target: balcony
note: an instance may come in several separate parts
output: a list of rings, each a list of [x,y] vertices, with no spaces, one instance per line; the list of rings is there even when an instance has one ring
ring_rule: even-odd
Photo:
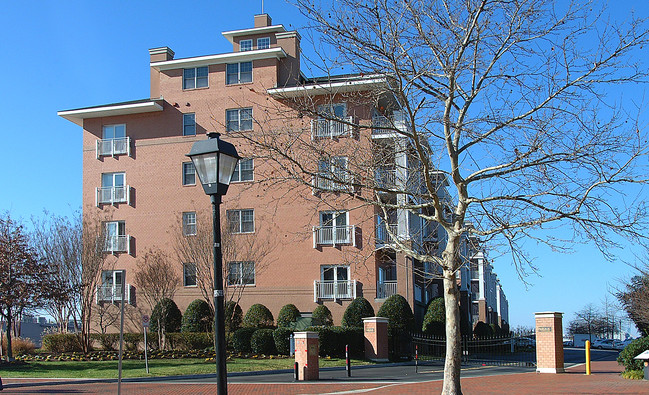
[[[313,184],[316,190],[341,191],[347,191],[351,190],[351,185],[352,179],[347,173],[340,174],[324,173],[316,175],[313,181]]]
[[[108,236],[106,239],[105,252],[114,253],[112,254],[125,252],[130,254],[130,235],[119,235],[115,236]]]
[[[396,170],[391,168],[380,168],[375,170],[374,175],[375,173],[375,182],[376,188],[385,189],[394,189],[396,186]]]
[[[387,246],[395,244],[395,239],[398,233],[398,224],[387,224],[381,220],[377,225],[376,230],[376,241],[377,247]]]
[[[122,287],[120,283],[115,285],[103,285],[97,286],[96,291],[96,304],[107,303],[112,303],[121,302],[122,298]],[[129,284],[126,284],[125,295],[124,301],[132,306],[136,306],[135,291],[135,287]]]
[[[131,156],[130,143],[130,137],[126,137],[122,138],[106,139],[96,140],[96,155],[97,159],[103,156],[109,156],[113,157],[119,155],[126,155]]]
[[[377,282],[377,298],[382,299],[387,298],[393,295],[397,294],[397,281],[395,280],[393,281],[389,281]]]
[[[387,138],[399,136],[399,132],[407,132],[409,129],[401,113],[396,113],[391,117],[380,115],[376,115],[372,117],[372,138]]]
[[[342,120],[328,119],[315,119],[311,121],[311,129],[312,139],[333,138],[343,136],[352,136],[353,127],[352,126],[353,118],[350,116],[340,119]]]
[[[322,281],[314,280],[314,302],[316,303],[320,300],[333,300],[335,301],[345,299],[356,299],[356,280],[332,281]]]
[[[128,186],[114,187],[102,187],[96,188],[96,205],[98,208],[100,204],[109,204],[126,203],[130,205],[131,188],[127,185]]]
[[[348,226],[321,226],[313,228],[313,247],[317,249],[317,246],[326,245],[334,246],[339,245],[350,244],[356,247],[355,227],[353,224]]]

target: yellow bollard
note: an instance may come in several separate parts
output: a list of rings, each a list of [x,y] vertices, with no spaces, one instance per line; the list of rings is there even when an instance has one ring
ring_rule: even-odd
[[[590,345],[591,345],[590,341],[585,341],[585,345],[586,365],[586,375],[590,375],[591,373],[591,369],[590,350]]]

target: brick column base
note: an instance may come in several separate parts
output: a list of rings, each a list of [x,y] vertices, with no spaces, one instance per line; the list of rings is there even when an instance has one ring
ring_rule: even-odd
[[[377,362],[388,362],[388,319],[383,317],[369,317],[367,318],[363,318],[365,343],[365,358]]]
[[[537,367],[536,371],[540,373],[561,373],[565,372],[564,367],[563,339],[562,318],[563,313],[557,312],[540,312],[535,314],[536,324],[536,351]]]
[[[319,338],[317,332],[294,332],[295,350],[295,362],[298,363],[298,380],[305,380],[307,381],[319,379]]]

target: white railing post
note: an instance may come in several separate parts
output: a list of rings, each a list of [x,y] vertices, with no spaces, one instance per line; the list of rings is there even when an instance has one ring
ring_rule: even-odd
[[[357,289],[356,291],[357,285],[357,280],[353,280],[353,286],[352,291],[353,299],[356,299],[356,295]]]
[[[318,301],[318,287],[317,280],[314,280],[314,303],[317,303]]]
[[[127,150],[127,154],[130,158],[131,156],[131,148],[130,137],[126,137]]]
[[[317,236],[318,228],[314,226],[313,229],[313,248],[316,249],[317,247]]]

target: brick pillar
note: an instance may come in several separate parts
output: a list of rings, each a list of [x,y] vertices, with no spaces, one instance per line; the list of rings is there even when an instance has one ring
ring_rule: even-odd
[[[365,358],[377,362],[388,362],[388,319],[383,317],[369,317],[367,318],[363,318],[365,343]]]
[[[319,353],[319,338],[317,332],[294,332],[295,350],[295,362],[298,363],[298,380],[319,380],[319,361],[318,357]]]
[[[564,367],[563,339],[562,318],[562,313],[558,312],[541,312],[535,313],[536,325],[536,344],[537,372],[542,373],[561,373],[565,372]]]

